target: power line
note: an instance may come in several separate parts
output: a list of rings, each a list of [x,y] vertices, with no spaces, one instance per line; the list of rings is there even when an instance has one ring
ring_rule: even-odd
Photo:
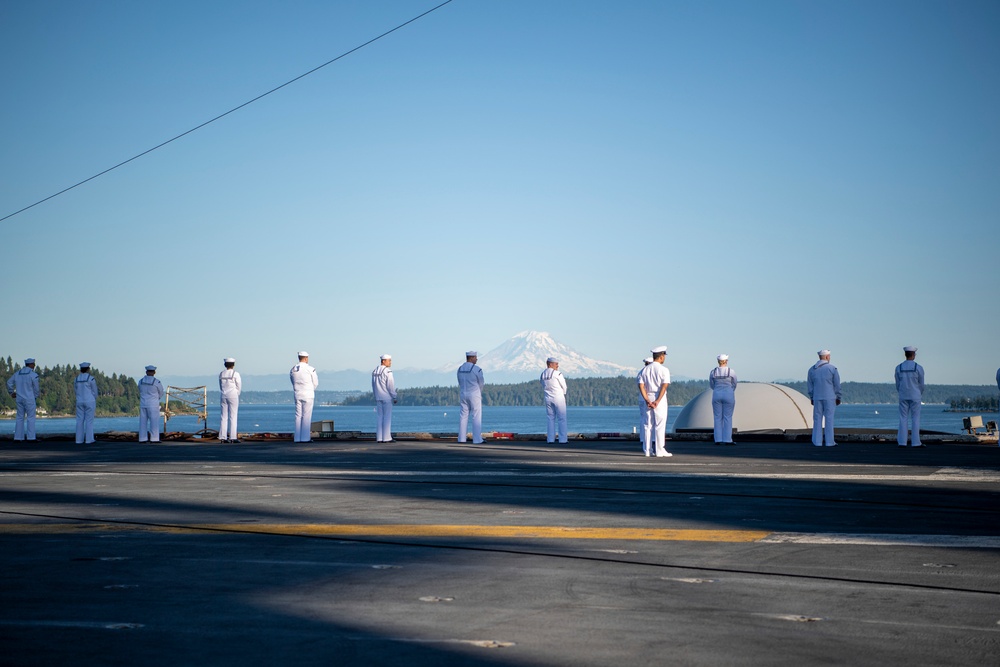
[[[451,3],[454,0],[446,0],[440,4],[353,48],[314,68],[225,112],[136,155],[79,182],[12,213],[0,218],[2,222],[110,172],[186,136],[239,110],[298,81],[303,78],[385,37]]]

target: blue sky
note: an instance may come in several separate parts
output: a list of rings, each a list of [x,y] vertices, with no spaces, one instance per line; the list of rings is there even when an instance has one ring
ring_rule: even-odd
[[[136,374],[152,362],[166,375],[212,374],[230,354],[247,374],[286,372],[304,347],[320,369],[371,368],[381,353],[392,352],[397,368],[459,364],[466,349],[488,350],[525,328],[540,330],[592,357],[635,366],[652,345],[668,344],[673,373],[701,377],[725,351],[742,379],[802,379],[818,348],[831,348],[844,380],[888,381],[905,345],[917,345],[930,382],[989,384],[1000,362],[997,241],[1000,201],[1000,4],[993,2],[631,2],[456,0],[425,18],[207,127],[93,181],[0,223],[4,281],[0,352],[46,365],[89,360],[103,370]],[[0,69],[3,81],[0,218],[108,168],[314,68],[438,4],[419,0],[292,2],[91,2],[6,0],[0,4]]]

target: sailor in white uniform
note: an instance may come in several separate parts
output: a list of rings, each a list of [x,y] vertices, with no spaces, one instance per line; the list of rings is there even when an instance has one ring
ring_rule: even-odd
[[[393,442],[391,426],[392,406],[397,402],[397,393],[395,388],[393,374],[391,369],[392,359],[391,354],[383,354],[380,358],[380,364],[372,371],[372,390],[376,404],[376,442]]]
[[[912,416],[911,442],[913,447],[923,447],[920,437],[920,420],[921,398],[925,388],[925,377],[923,367],[915,362],[917,347],[908,346],[903,348],[905,360],[895,368],[894,377],[899,400],[899,426],[897,436],[897,443],[899,447],[907,447],[907,434]]]
[[[76,429],[75,440],[76,444],[91,444],[95,442],[94,431],[94,421],[98,391],[96,380],[90,372],[91,364],[83,361],[80,365],[80,373],[76,378],[74,382],[76,405]]]
[[[643,451],[646,456],[650,456],[652,453],[651,445],[652,441],[652,424],[651,415],[647,401],[642,396],[640,388],[639,393],[639,402],[641,437],[643,447]],[[643,383],[641,379],[643,369],[654,361],[652,357],[647,357],[643,359],[644,367],[639,370],[636,377],[637,387]]]
[[[235,369],[236,359],[231,357],[224,359],[224,369],[219,376],[221,423],[218,438],[222,443],[239,443],[237,426],[238,422],[239,399],[242,389],[241,376]]]
[[[718,366],[711,371],[709,379],[709,384],[712,391],[712,402],[714,421],[714,441],[716,445],[733,445],[732,432],[732,422],[735,403],[735,391],[738,383],[737,376],[728,365],[728,355],[720,353],[717,357]]]
[[[568,442],[567,421],[567,407],[566,403],[567,389],[566,381],[559,369],[559,361],[553,357],[549,357],[546,361],[547,368],[541,372],[540,383],[543,390],[543,398],[547,416],[547,442],[554,444],[558,430],[559,442],[563,444]]]
[[[807,377],[807,392],[813,407],[813,428],[812,441],[815,446],[820,447],[825,443],[829,447],[836,446],[834,426],[834,417],[836,406],[841,404],[841,385],[839,372],[835,366],[830,363],[831,351],[824,349],[817,353],[819,357],[819,361],[809,369]]]
[[[155,376],[156,366],[149,365],[145,367],[146,375],[139,380],[140,409],[138,441],[141,443],[146,441],[159,442],[160,434],[160,402],[165,395],[165,390],[162,384]]]
[[[15,400],[16,414],[14,441],[36,441],[36,399],[40,395],[39,384],[39,377],[35,370],[35,358],[26,358],[24,366],[8,379],[6,385],[8,391]]]
[[[471,416],[473,445],[483,443],[482,434],[482,389],[484,385],[484,378],[482,369],[477,365],[478,355],[477,351],[467,351],[466,356],[466,362],[459,367],[457,373],[460,395],[460,423],[458,437],[458,443],[466,443],[468,422]]]
[[[299,363],[292,367],[290,374],[290,379],[293,389],[295,404],[295,430],[293,436],[293,442],[311,442],[311,421],[316,387],[318,387],[318,377],[315,369],[309,365],[309,353],[301,350],[298,354]]]
[[[665,450],[665,430],[668,414],[668,408],[667,389],[670,383],[670,377],[669,370],[663,365],[667,350],[667,346],[660,346],[650,350],[654,361],[644,368],[640,374],[639,383],[639,390],[649,409],[652,428],[652,434],[655,444],[654,453],[656,457],[669,457],[673,454]],[[647,450],[646,455],[651,455]]]

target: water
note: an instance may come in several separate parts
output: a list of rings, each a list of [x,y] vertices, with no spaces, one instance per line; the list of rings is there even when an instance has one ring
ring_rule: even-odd
[[[572,407],[568,409],[569,431],[586,433],[611,432],[630,433],[639,426],[639,407]],[[438,407],[395,406],[393,410],[393,432],[419,432],[442,433],[457,432],[459,413],[458,406]],[[483,430],[530,434],[544,433],[546,428],[545,409],[540,407],[484,407],[483,412]],[[294,405],[242,405],[239,410],[239,430],[243,433],[274,432],[292,432],[294,423]],[[896,429],[898,425],[898,408],[896,404],[839,405],[836,415],[836,426],[846,428]],[[313,421],[333,420],[337,431],[375,432],[374,406],[315,406],[313,414]],[[922,410],[921,429],[955,434],[962,432],[962,413],[945,412],[945,405],[925,405]],[[120,431],[137,431],[139,417],[95,418],[95,432]],[[71,418],[37,419],[36,431],[43,434],[66,434],[75,432],[75,419]],[[200,422],[194,417],[173,417],[168,424],[168,431],[196,432],[202,428]],[[210,406],[208,428],[218,429],[220,416],[218,406]],[[0,434],[13,434],[14,419],[0,419]],[[683,408],[671,405],[668,415],[668,432],[672,430],[674,421]],[[997,416],[983,414],[984,422]]]

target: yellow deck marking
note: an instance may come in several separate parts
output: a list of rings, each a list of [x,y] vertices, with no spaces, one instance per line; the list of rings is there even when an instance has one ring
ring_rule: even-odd
[[[289,535],[396,537],[401,538],[426,537],[512,538],[541,539],[586,539],[726,542],[754,542],[768,537],[772,531],[671,529],[661,528],[616,527],[520,526],[380,524],[370,525],[328,524],[194,524],[179,526],[151,526],[128,524],[82,522],[66,524],[0,524],[0,534],[63,534],[85,532],[146,531],[180,534],[204,534],[208,531],[224,531]]]

